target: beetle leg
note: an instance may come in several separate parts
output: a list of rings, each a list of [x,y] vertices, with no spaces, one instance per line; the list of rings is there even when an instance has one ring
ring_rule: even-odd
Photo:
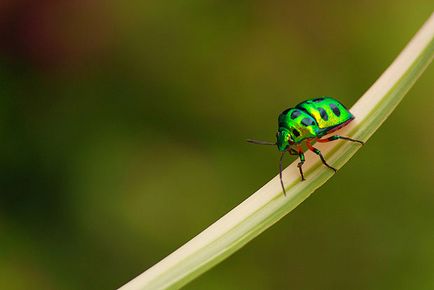
[[[327,163],[324,158],[320,150],[316,148],[313,147],[310,143],[310,141],[306,141],[306,146],[307,144],[308,149],[316,154],[320,157],[323,164],[334,171],[336,173],[337,171],[338,170],[328,164]]]
[[[282,176],[283,164],[283,159],[285,152],[286,151],[283,151],[280,158],[279,167],[279,174],[281,186],[283,190],[284,195],[286,196],[286,191],[284,185]]]
[[[298,151],[294,150],[296,149],[291,148],[289,149],[288,150],[288,151],[290,155],[299,155]]]
[[[302,180],[303,181],[305,180],[304,175],[302,169],[302,165],[303,165],[305,161],[305,157],[302,149],[301,146],[298,145],[297,147],[298,151],[297,155],[298,153],[300,160],[300,161],[297,166],[298,166]]]
[[[348,141],[360,143],[362,145],[364,145],[364,142],[359,140],[356,140],[351,138],[338,135],[336,135],[323,139],[318,139],[315,141],[322,143],[329,142],[340,139]]]

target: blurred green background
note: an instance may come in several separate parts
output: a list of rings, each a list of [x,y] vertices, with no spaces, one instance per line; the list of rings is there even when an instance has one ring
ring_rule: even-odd
[[[173,251],[249,196],[277,173],[279,155],[276,149],[245,144],[245,138],[274,140],[277,116],[281,111],[307,98],[324,95],[334,96],[350,107],[388,66],[432,12],[432,0],[358,1],[203,1],[1,0],[0,9],[0,289],[116,289]],[[292,213],[231,257],[188,285],[185,289],[357,289],[434,289],[434,162],[432,129],[434,125],[434,69],[432,65],[422,76],[395,112],[355,157],[326,184]]]

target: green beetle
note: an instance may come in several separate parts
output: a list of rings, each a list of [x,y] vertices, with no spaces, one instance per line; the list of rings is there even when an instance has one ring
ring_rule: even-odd
[[[325,160],[320,150],[312,146],[311,142],[328,142],[340,139],[365,144],[361,141],[352,139],[348,137],[337,135],[322,139],[322,137],[331,133],[349,124],[354,118],[350,111],[336,99],[329,97],[320,97],[301,102],[293,108],[289,108],[281,113],[278,118],[278,130],[276,134],[276,143],[253,140],[246,140],[251,143],[265,145],[276,145],[282,154],[280,160],[280,180],[284,193],[286,193],[283,185],[282,176],[282,162],[285,151],[292,155],[298,155],[300,159],[298,166],[302,180],[305,180],[302,168],[305,159],[301,144],[304,141],[308,149],[312,151],[320,157],[323,164],[329,168],[336,172],[337,170],[328,164]]]

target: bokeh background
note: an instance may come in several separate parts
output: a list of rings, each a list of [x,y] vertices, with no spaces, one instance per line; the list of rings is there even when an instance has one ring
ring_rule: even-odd
[[[388,66],[430,14],[433,8],[431,0],[357,1],[206,1],[0,0],[0,289],[115,289],[145,270],[187,241],[250,195],[277,173],[279,155],[274,148],[249,145],[243,140],[250,138],[273,140],[279,112],[307,98],[324,95],[336,96],[350,107]],[[431,65],[394,113],[354,158],[327,183],[293,212],[232,256],[190,284],[184,289],[334,289],[434,289],[434,163],[433,144],[434,108],[433,89],[434,69]]]

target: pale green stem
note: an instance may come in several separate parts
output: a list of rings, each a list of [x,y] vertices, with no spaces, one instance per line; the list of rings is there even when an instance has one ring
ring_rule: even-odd
[[[151,268],[120,288],[124,290],[151,289],[176,289],[181,287],[233,253],[291,211],[333,175],[332,171],[324,167],[317,157],[311,152],[306,152],[305,173],[307,180],[301,183],[296,161],[283,171],[283,175],[287,196],[283,195],[278,176],[274,178],[246,200],[194,238]],[[391,113],[433,58],[434,52],[434,12],[429,19],[392,64],[350,110],[357,117],[351,124],[342,130],[339,134],[366,141],[378,128]],[[329,164],[337,168],[342,167],[361,146],[357,144],[346,142],[335,141],[330,143],[316,145],[323,153]]]

